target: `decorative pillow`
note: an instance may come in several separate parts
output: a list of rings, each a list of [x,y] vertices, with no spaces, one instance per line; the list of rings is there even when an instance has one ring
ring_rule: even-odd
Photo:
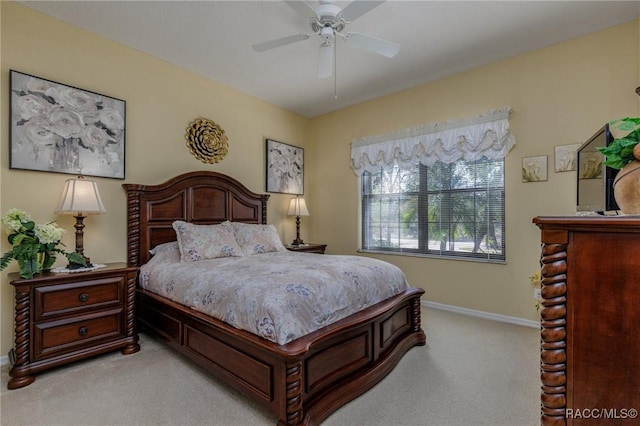
[[[235,256],[243,256],[242,250],[238,245],[234,236],[233,228],[223,225],[196,225],[188,222],[180,221],[173,221],[173,227],[176,233],[181,255],[181,261],[192,262],[201,260]]]
[[[179,250],[179,246],[177,241],[173,241],[171,242],[163,243],[156,246],[150,250],[149,251],[150,255],[155,255],[161,253],[169,251],[177,251]]]
[[[153,255],[147,264],[158,264],[175,263],[180,262],[181,258],[181,254],[179,250],[179,246],[177,241],[168,243],[160,244],[148,251]]]
[[[222,225],[231,224],[235,230],[235,234],[236,240],[246,255],[250,255],[278,251],[287,251],[284,246],[274,225],[252,224],[248,224],[237,222],[226,222]]]

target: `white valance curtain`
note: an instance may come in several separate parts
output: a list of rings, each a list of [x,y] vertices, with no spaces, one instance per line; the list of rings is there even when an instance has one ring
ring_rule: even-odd
[[[438,123],[433,123],[403,130],[390,134],[364,137],[353,140],[351,146],[351,161],[354,172],[359,176],[365,171],[374,173],[384,166],[390,166],[395,163],[404,168],[413,167],[419,163],[429,166],[438,161],[449,163],[459,160],[474,161],[484,157],[491,159],[503,159],[515,144],[515,139],[510,132],[508,117],[512,110],[509,106],[500,109],[489,111],[479,116]]]

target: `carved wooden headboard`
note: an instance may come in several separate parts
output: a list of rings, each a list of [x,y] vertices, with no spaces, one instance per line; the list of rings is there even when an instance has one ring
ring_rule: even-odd
[[[248,223],[267,224],[267,202],[270,195],[253,193],[237,180],[220,173],[208,171],[198,171],[184,174],[173,178],[159,185],[123,184],[123,188],[127,191],[128,245],[128,264],[138,266],[144,264],[150,257],[149,250],[159,244],[176,240],[175,232],[171,225],[176,219],[201,224],[218,224],[227,220]]]

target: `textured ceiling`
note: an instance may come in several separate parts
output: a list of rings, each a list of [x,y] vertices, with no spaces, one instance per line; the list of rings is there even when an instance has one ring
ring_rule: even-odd
[[[336,78],[316,79],[318,50],[321,40],[316,34],[307,40],[261,53],[255,52],[250,45],[294,34],[310,32],[308,23],[291,7],[281,0],[255,1],[20,1],[24,5],[97,34],[147,53],[307,117],[313,117],[477,67],[636,19],[640,11],[640,2],[604,1],[407,1],[389,0],[348,25],[348,30],[358,31],[401,44],[400,54],[391,59],[376,55],[339,40],[337,44]],[[336,1],[344,9],[350,1]]]

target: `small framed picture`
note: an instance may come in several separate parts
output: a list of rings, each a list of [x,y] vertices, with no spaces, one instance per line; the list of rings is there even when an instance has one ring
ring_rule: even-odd
[[[266,139],[266,192],[281,193],[300,195],[304,195],[304,149],[302,148],[269,139]]]
[[[575,171],[577,167],[577,149],[582,145],[578,143],[579,144],[572,144],[557,146],[555,148],[555,172],[564,172]]]
[[[522,162],[522,182],[536,182],[547,181],[548,177],[547,166],[548,156],[546,155],[523,157]]]

